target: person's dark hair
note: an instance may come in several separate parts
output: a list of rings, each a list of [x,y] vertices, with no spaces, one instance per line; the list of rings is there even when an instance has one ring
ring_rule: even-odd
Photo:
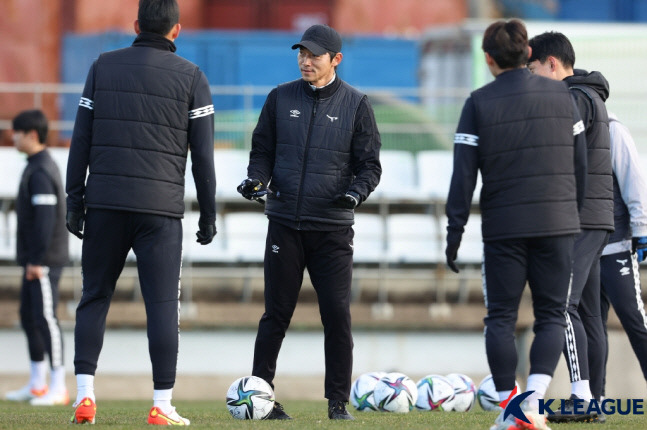
[[[548,56],[552,56],[560,60],[564,67],[573,68],[575,64],[575,53],[572,45],[570,41],[564,34],[557,32],[545,32],[530,39],[529,44],[532,49],[532,54],[528,61],[529,63],[539,59],[540,63],[545,63]]]
[[[527,63],[528,55],[528,44],[527,31],[523,22],[517,19],[513,19],[506,21],[500,20],[490,25],[486,30],[483,37],[482,46],[483,51],[487,53],[492,57],[499,67],[503,69],[519,67]]]
[[[37,109],[32,110],[21,111],[12,121],[12,129],[16,131],[28,132],[33,130],[37,132],[39,142],[45,145],[48,131],[48,120],[42,111]]]
[[[177,0],[140,0],[139,3],[138,15],[139,27],[141,31],[153,33],[165,36],[169,33],[173,26],[179,22],[179,8]]]

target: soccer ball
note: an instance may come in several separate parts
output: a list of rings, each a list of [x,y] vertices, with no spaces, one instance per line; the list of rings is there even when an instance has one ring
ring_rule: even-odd
[[[385,374],[376,384],[373,393],[374,401],[380,411],[400,413],[407,413],[413,409],[417,399],[417,391],[414,381],[404,374],[396,372]]]
[[[350,397],[351,404],[359,411],[374,411],[378,410],[373,397],[373,391],[377,382],[387,373],[383,372],[369,372],[361,375],[355,380],[351,388]]]
[[[475,385],[471,378],[463,374],[456,373],[452,373],[445,376],[452,384],[454,388],[455,398],[455,402],[453,408],[454,411],[461,412],[466,412],[471,410],[475,403],[476,391]]]
[[[232,383],[228,390],[226,398],[227,407],[232,416],[237,419],[246,419],[261,420],[266,418],[271,412],[275,403],[274,393],[270,385],[264,380],[258,377],[252,376],[247,376],[238,379]]]
[[[417,384],[418,400],[417,398],[416,407],[421,410],[432,411],[452,411],[455,401],[455,395],[454,388],[451,382],[443,376],[434,374],[430,374],[422,378]]]
[[[501,407],[499,405],[500,401],[491,374],[483,379],[479,385],[477,391],[477,399],[479,404],[483,410],[488,411],[501,410]],[[520,391],[518,382],[515,381],[515,385],[517,388],[518,392]]]

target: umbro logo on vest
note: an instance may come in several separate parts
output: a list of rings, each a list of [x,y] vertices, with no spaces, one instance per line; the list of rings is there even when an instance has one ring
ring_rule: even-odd
[[[293,117],[298,118],[301,113],[300,111],[295,109],[290,111],[290,117]]]
[[[325,115],[330,119],[331,123],[335,121],[336,120],[338,120],[338,117],[332,117],[328,115]]]

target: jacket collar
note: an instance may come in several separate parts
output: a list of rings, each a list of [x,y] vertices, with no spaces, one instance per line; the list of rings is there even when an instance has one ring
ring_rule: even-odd
[[[165,37],[154,33],[146,32],[141,32],[137,37],[131,46],[138,47],[151,47],[162,50],[167,50],[172,52],[176,52],[176,47],[174,43]]]
[[[330,97],[338,90],[342,83],[342,81],[337,74],[337,76],[332,83],[322,88],[315,90],[313,90],[309,83],[302,79],[302,84],[307,94],[314,97],[317,92],[318,98],[323,99]]]

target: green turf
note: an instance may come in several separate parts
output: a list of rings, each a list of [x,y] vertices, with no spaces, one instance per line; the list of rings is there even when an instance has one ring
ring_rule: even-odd
[[[370,412],[359,412],[349,409],[357,419],[352,422],[333,422],[328,419],[326,413],[326,403],[310,401],[284,401],[285,410],[295,418],[291,422],[265,421],[236,421],[227,412],[224,400],[220,402],[174,402],[181,414],[190,419],[192,428],[243,429],[252,428],[285,429],[330,429],[343,427],[392,430],[407,429],[448,429],[456,430],[489,429],[497,415],[493,412],[484,412],[477,408],[467,413],[421,412],[416,410],[404,415]],[[34,408],[29,405],[0,401],[0,429],[70,429],[69,420],[73,411],[71,407]],[[97,423],[95,427],[108,427],[112,429],[124,429],[151,428],[146,423],[146,415],[150,406],[150,401],[100,401],[98,405]],[[621,416],[615,415],[608,418],[602,428],[619,429],[642,429],[647,427],[647,417],[638,415]],[[597,428],[596,424],[551,424],[551,429],[567,429],[571,430]]]

